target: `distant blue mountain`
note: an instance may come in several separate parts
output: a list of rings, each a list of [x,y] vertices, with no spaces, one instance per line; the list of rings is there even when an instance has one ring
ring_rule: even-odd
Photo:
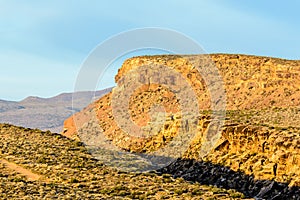
[[[61,132],[62,130],[64,120],[73,114],[79,111],[90,103],[94,100],[99,98],[112,90],[112,88],[106,88],[108,89],[100,90],[95,92],[91,91],[78,92],[74,93],[63,93],[53,97],[49,98],[43,98],[30,96],[19,102],[13,101],[0,100],[0,123],[7,123],[15,125],[20,126],[31,128],[37,128],[43,130],[49,130],[53,132]]]

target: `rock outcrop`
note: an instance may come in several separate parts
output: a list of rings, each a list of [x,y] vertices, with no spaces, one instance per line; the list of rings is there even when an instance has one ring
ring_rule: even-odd
[[[115,96],[112,91],[86,108],[65,121],[65,130],[63,134],[69,137],[80,139],[80,137],[89,135],[91,139],[95,139],[98,126],[107,138],[115,145],[127,151],[140,152],[152,152],[168,144],[184,126],[183,120],[182,105],[190,105],[189,98],[184,102],[178,98],[174,92],[176,89],[171,90],[164,85],[180,85],[167,74],[159,75],[166,84],[157,84],[152,80],[147,80],[147,70],[140,74],[137,69],[142,66],[150,66],[154,65],[168,67],[183,77],[196,96],[198,105],[201,111],[195,123],[197,132],[196,136],[191,140],[188,148],[180,158],[197,161],[203,161],[227,167],[231,170],[251,176],[256,180],[266,180],[278,183],[285,183],[290,187],[300,187],[300,75],[300,61],[295,61],[264,57],[241,55],[213,54],[210,57],[218,70],[226,93],[226,116],[225,121],[220,130],[221,136],[212,150],[204,158],[199,158],[199,154],[204,137],[209,127],[213,126],[213,121],[211,117],[211,91],[201,75],[188,60],[202,60],[203,56],[198,55],[188,56],[144,56],[131,58],[125,61],[115,78],[119,88],[124,90],[134,84],[134,81],[147,82],[136,88],[128,100],[128,111],[130,118],[117,110],[118,114],[123,117],[125,126],[127,120],[132,121],[145,132],[150,133],[145,137],[134,136],[123,131],[116,119],[114,98],[124,101],[120,96]],[[162,113],[167,113],[163,115],[164,121],[163,126],[156,126],[155,121],[152,116],[153,112]],[[273,193],[265,194],[263,190],[250,190],[259,193],[258,196],[264,198]],[[135,75],[135,79],[122,78],[130,74]],[[168,171],[174,172],[176,165]],[[244,188],[246,192],[250,184]]]

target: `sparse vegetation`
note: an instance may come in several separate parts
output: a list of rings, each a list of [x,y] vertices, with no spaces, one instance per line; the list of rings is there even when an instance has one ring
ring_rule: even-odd
[[[223,192],[225,195],[221,198],[225,199],[232,198],[232,195],[227,194],[225,189],[219,189],[209,186],[189,183],[180,178],[174,180],[168,173],[161,176],[154,173],[138,174],[121,172],[108,167],[94,159],[88,152],[86,148],[76,141],[68,139],[57,134],[35,130],[21,128],[6,124],[0,124],[0,158],[16,164],[41,176],[40,180],[34,181],[29,181],[25,176],[10,169],[4,164],[0,162],[0,199],[32,198],[36,199],[45,198],[81,199],[96,198],[112,199],[117,197],[121,198],[138,199],[155,199],[159,198],[178,199],[186,198],[191,199],[206,199],[213,196],[212,190]]]

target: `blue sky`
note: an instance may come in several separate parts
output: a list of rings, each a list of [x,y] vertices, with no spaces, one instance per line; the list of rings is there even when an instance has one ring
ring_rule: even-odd
[[[157,27],[173,29],[187,35],[195,40],[209,53],[237,53],[261,55],[291,59],[300,59],[300,22],[299,1],[244,0],[246,1],[220,0],[177,1],[171,0],[160,1],[156,0],[148,1],[137,1],[133,0],[123,1],[33,1],[16,1],[10,0],[4,1],[0,0],[0,99],[19,100],[31,95],[35,96],[48,97],[64,92],[73,92],[77,75],[84,60],[97,45],[113,35],[131,29],[147,27]],[[114,77],[114,73],[112,69],[107,75],[107,80]],[[102,83],[102,87],[111,86],[112,82]]]

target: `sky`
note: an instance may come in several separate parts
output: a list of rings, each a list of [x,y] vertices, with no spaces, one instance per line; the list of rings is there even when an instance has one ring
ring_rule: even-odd
[[[148,27],[167,28],[184,34],[198,42],[207,53],[237,53],[267,56],[291,59],[300,59],[300,1],[252,0],[239,1],[235,0],[188,0],[182,1],[170,0],[158,1],[160,0],[144,1],[131,0],[123,1],[119,0],[101,1],[60,1],[56,0],[50,1],[39,1],[33,0],[29,1],[0,0],[0,99],[19,101],[28,96],[51,97],[63,92],[74,92],[74,85],[82,64],[89,54],[95,47],[114,35],[133,29]],[[100,84],[99,89],[112,86],[115,73],[123,59],[117,61],[112,69],[108,70],[104,82]],[[148,52],[149,55],[156,52]]]

